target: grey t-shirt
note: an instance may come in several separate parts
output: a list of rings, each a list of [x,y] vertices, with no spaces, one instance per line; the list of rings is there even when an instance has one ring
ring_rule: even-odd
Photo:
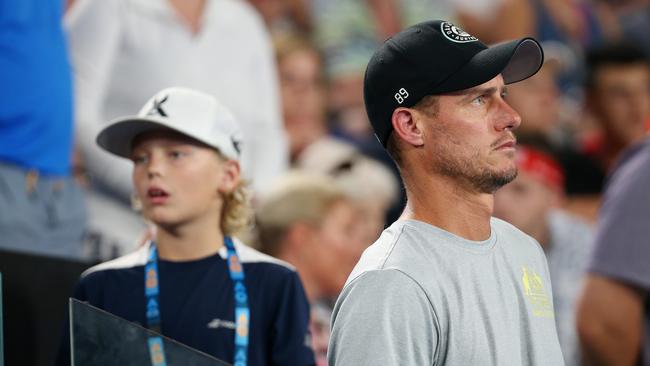
[[[350,276],[335,306],[328,358],[330,365],[354,366],[367,365],[564,365],[555,327],[551,286],[547,264],[541,248],[536,241],[504,221],[492,218],[490,239],[481,242],[469,241],[428,224],[413,220],[398,221],[384,231],[378,241],[366,250]]]

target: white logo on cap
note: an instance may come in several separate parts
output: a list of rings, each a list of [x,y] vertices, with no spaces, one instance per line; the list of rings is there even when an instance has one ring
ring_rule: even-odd
[[[409,93],[404,88],[400,88],[396,94],[394,96],[395,100],[400,104],[402,104],[407,97],[408,99]]]
[[[464,43],[478,41],[478,39],[457,26],[448,22],[441,22],[441,32],[445,37],[451,41],[458,43]]]

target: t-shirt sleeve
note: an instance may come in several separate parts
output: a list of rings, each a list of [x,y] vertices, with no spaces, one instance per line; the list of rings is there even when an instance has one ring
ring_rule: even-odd
[[[638,155],[630,160],[618,170],[612,178],[606,192],[598,223],[594,252],[589,268],[590,272],[597,273],[637,286],[646,290],[650,289],[650,222],[650,194],[647,189],[650,185],[650,149],[644,149],[641,153],[646,155]]]
[[[435,359],[439,337],[439,330],[434,310],[424,291],[414,280],[398,270],[380,270],[366,272],[346,286],[337,301],[332,320],[332,330],[328,353],[329,364],[339,366],[386,365],[432,365]]]
[[[315,364],[314,355],[309,340],[308,325],[309,327],[309,305],[301,282],[296,272],[290,271],[282,284],[281,292],[277,309],[277,314],[273,323],[273,332],[271,352],[272,365],[294,365],[298,366]]]

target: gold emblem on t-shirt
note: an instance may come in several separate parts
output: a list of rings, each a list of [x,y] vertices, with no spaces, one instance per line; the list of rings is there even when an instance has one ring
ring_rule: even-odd
[[[554,316],[552,305],[546,293],[542,277],[530,267],[522,266],[522,281],[524,293],[532,307],[533,316],[553,318]]]

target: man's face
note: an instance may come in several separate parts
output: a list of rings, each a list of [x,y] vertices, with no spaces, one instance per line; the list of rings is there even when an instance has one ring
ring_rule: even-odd
[[[439,96],[437,112],[432,115],[416,111],[416,118],[421,119],[421,125],[424,135],[424,147],[427,161],[431,161],[430,168],[432,173],[448,177],[465,188],[483,193],[492,193],[515,178],[517,171],[515,160],[515,138],[512,131],[520,125],[522,119],[504,100],[506,92],[503,79],[500,75],[491,80],[474,88]]]
[[[624,146],[628,146],[642,139],[646,132],[645,122],[650,114],[650,68],[644,63],[628,65],[609,65],[603,66],[595,73],[594,86],[590,93],[589,105],[591,111],[601,124],[608,136]]]

